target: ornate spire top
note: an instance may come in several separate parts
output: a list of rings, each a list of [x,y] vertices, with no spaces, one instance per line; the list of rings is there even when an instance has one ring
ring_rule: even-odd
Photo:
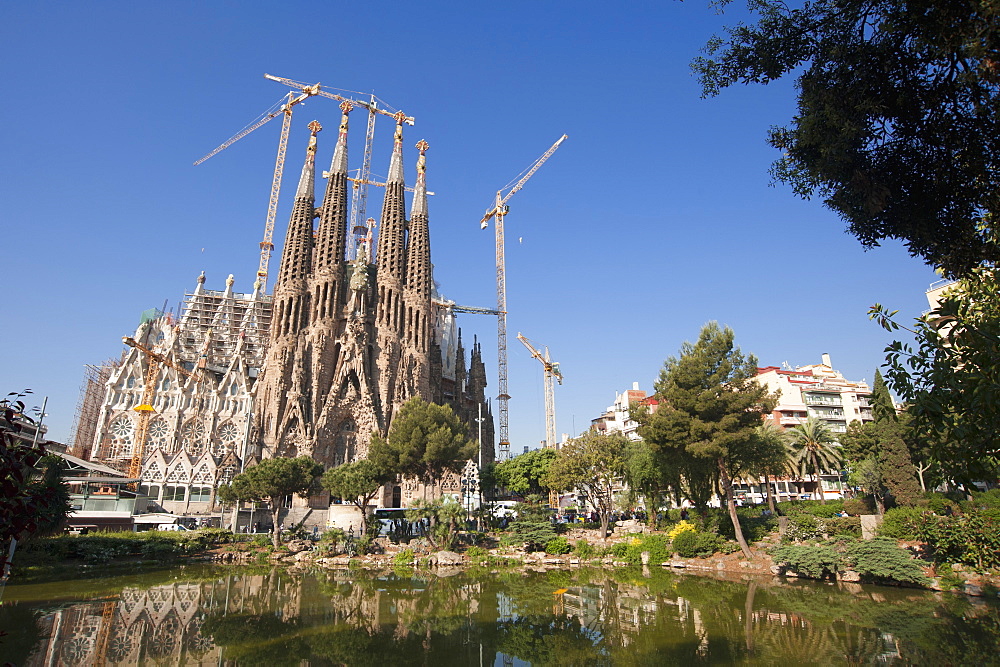
[[[200,285],[204,285],[206,278],[205,271],[201,271],[201,272],[197,279],[197,283]]]
[[[342,113],[338,137],[331,166],[329,173],[324,173],[324,177],[334,174],[346,174],[347,170],[347,139],[349,114],[353,108],[353,104],[349,101],[344,100],[340,106]]]
[[[315,157],[317,146],[317,133],[322,130],[321,124],[314,120],[307,125],[310,131],[310,136],[305,163],[302,170],[298,187],[296,194],[296,199],[304,198],[313,199],[314,195],[315,165]]]
[[[231,288],[233,287],[235,281],[234,276],[233,274],[229,274],[226,280],[226,283],[227,291],[232,289]]]
[[[206,278],[205,271],[202,271],[198,277],[196,287],[193,294],[198,295],[204,293],[204,286]]]
[[[397,122],[394,139],[394,145],[387,182],[390,183],[404,183],[402,157],[403,123],[405,119],[405,115],[401,112],[397,112],[394,117]]]
[[[424,140],[420,140],[415,146],[419,151],[419,155],[417,163],[417,176],[411,213],[411,217],[419,215],[427,216],[426,174],[426,152],[430,145]]]

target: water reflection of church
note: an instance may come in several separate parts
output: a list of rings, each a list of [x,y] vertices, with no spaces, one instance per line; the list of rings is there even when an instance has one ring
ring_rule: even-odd
[[[278,578],[267,575],[231,576],[219,580],[199,583],[175,583],[145,588],[124,588],[118,597],[57,609],[40,618],[41,632],[46,639],[29,658],[25,666],[131,665],[154,663],[158,665],[219,665],[223,650],[201,631],[205,619],[211,615],[264,610],[262,600],[267,599],[266,607],[273,613],[295,618],[299,612],[300,586],[281,586]]]

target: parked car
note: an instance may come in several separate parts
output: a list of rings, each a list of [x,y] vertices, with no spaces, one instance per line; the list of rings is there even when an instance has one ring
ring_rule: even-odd
[[[185,532],[190,530],[190,529],[178,523],[172,524],[156,524],[153,529],[156,530],[171,532]]]

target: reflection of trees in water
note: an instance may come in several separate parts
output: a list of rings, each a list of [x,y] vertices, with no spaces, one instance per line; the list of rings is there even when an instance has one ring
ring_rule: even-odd
[[[799,660],[856,664],[897,659],[905,663],[990,663],[1000,642],[1000,614],[995,603],[971,604],[963,598],[918,591],[856,586],[855,592],[813,583],[742,582],[681,575],[655,568],[651,570],[461,573],[445,577],[404,570],[379,575],[351,570],[295,575],[276,570],[120,590],[107,645],[107,663],[173,665],[186,663],[296,664],[303,661],[380,665],[393,663],[466,664],[493,663],[497,651],[539,665],[613,664],[630,665]],[[35,628],[43,634],[26,664],[93,664],[97,633],[102,626],[102,602],[87,602],[44,612]],[[34,610],[19,605],[0,607],[0,620],[33,616]]]

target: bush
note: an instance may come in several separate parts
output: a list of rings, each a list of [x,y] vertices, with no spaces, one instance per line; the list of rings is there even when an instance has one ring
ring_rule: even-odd
[[[843,501],[843,509],[848,515],[857,516],[864,514],[870,514],[874,513],[874,507],[863,499],[858,499],[848,499]]]
[[[580,539],[575,544],[573,550],[574,555],[581,559],[590,559],[597,555],[598,551],[596,547],[592,545],[585,539]]]
[[[465,550],[465,554],[470,560],[477,561],[485,560],[489,556],[489,552],[484,548],[477,546],[470,546]]]
[[[415,557],[415,554],[413,550],[409,548],[405,548],[396,554],[393,558],[394,565],[399,566],[411,566]]]
[[[802,576],[820,579],[834,577],[841,562],[841,556],[836,550],[827,546],[799,546],[787,545],[776,548],[771,554],[776,563],[785,563],[789,569]]]
[[[1000,567],[1000,521],[985,513],[973,512],[965,515],[955,516],[925,516],[917,531],[918,538],[927,544],[933,552],[937,562],[956,562],[976,567],[978,571]]]
[[[696,555],[700,557],[709,557],[718,551],[722,544],[727,541],[714,533],[700,533],[696,535],[695,549]]]
[[[929,582],[918,562],[911,559],[910,553],[898,547],[894,541],[886,538],[877,538],[852,544],[847,547],[846,559],[852,568],[866,578],[876,582],[891,582],[910,583],[918,585],[925,585]]]
[[[649,564],[653,565],[661,563],[670,559],[672,553],[669,541],[666,536],[659,534],[653,534],[640,537],[633,537],[630,541],[624,555],[625,560],[632,564],[641,564],[641,554],[649,551]],[[683,534],[691,531],[682,531]]]
[[[940,515],[949,515],[959,509],[958,503],[941,493],[934,492],[927,494],[927,508],[935,514]]]
[[[681,557],[686,558],[696,557],[698,553],[698,533],[693,531],[681,531],[673,540],[673,550],[678,553]]]
[[[557,536],[548,542],[545,547],[545,553],[552,555],[561,555],[569,553],[571,551],[571,547],[567,539],[562,536]]]
[[[923,511],[917,508],[903,507],[898,507],[886,511],[883,517],[883,521],[878,530],[880,536],[907,541],[918,540],[919,528],[925,519]]]
[[[624,542],[621,542],[610,545],[605,551],[605,555],[621,560],[624,559],[629,548],[629,544]]]
[[[833,517],[822,521],[823,525],[827,534],[832,537],[843,536],[854,538],[860,538],[862,533],[860,517],[852,517]]]
[[[697,532],[697,528],[694,524],[686,520],[682,520],[667,532],[667,536],[670,540],[674,540],[680,533],[687,531]]]

